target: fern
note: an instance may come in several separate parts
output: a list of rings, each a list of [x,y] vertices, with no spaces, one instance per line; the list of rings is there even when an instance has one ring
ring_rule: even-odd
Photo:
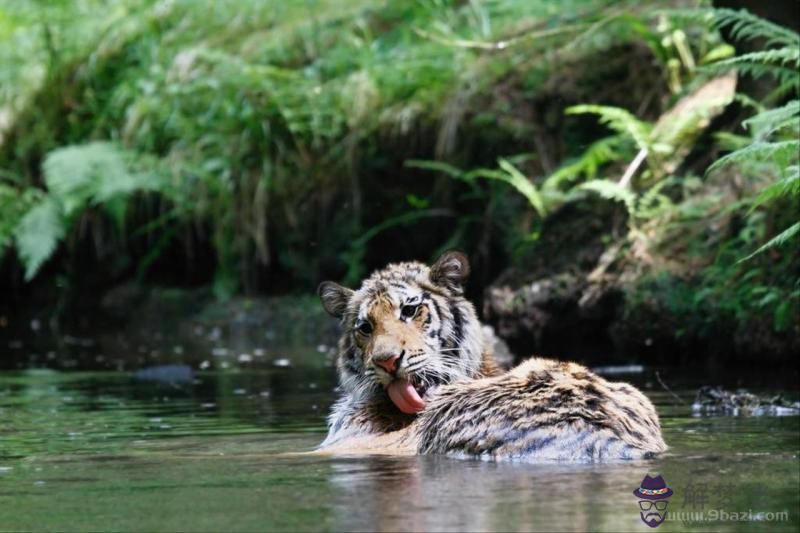
[[[616,182],[604,179],[599,179],[586,182],[579,186],[580,189],[595,192],[603,198],[623,203],[631,217],[635,217],[636,213],[636,194],[626,187],[621,185]]]
[[[750,254],[737,262],[741,263],[748,260],[770,249],[782,246],[792,239],[800,233],[800,222],[797,222],[771,239],[766,243]]]
[[[800,197],[800,166],[794,165],[787,168],[784,176],[776,182],[764,188],[755,199],[751,208],[751,211],[767,202],[775,199],[781,196],[791,196]]]
[[[471,183],[477,178],[501,181],[510,185],[518,192],[523,195],[541,218],[545,218],[549,210],[549,198],[559,196],[555,191],[551,191],[547,197],[518,169],[507,159],[501,157],[498,161],[499,170],[495,169],[479,168],[465,172],[445,162],[412,160],[406,161],[406,166],[431,170],[441,172],[451,177]]]
[[[796,32],[754,15],[745,10],[737,11],[725,8],[718,8],[711,11],[716,27],[720,29],[729,27],[733,39],[740,40],[767,39],[766,47],[775,44],[786,46],[797,45],[800,38]]]
[[[800,80],[796,71],[800,66],[800,47],[793,46],[785,48],[752,52],[727,59],[702,67],[704,71],[714,73],[735,70],[741,74],[759,78],[767,76],[772,76],[781,83],[796,89],[800,87]]]
[[[506,159],[502,158],[498,160],[499,170],[481,168],[473,170],[466,175],[470,178],[481,178],[501,181],[510,185],[526,198],[531,206],[534,208],[539,216],[543,218],[547,215],[547,209],[541,193],[532,182]]]
[[[37,189],[26,189],[20,193],[16,188],[0,183],[0,258],[2,258],[5,248],[13,242],[15,229],[21,219],[30,208],[41,200],[41,192]]]
[[[758,139],[764,139],[784,129],[792,129],[796,134],[800,126],[800,100],[793,100],[781,107],[764,111],[744,121],[742,125],[753,133],[754,137]]]
[[[672,185],[676,182],[674,179],[667,178],[660,181],[643,193],[637,203],[635,215],[638,218],[650,219],[673,207],[674,205],[671,199],[662,192],[667,186]]]
[[[112,143],[94,142],[84,145],[64,147],[53,151],[44,159],[43,168],[47,192],[39,194],[43,199],[31,208],[20,218],[13,231],[17,252],[25,268],[26,279],[31,279],[46,260],[50,257],[76,217],[86,208],[93,205],[101,205],[118,227],[123,228],[128,197],[134,192],[161,188],[164,184],[156,174],[129,172],[131,154],[125,152]],[[0,246],[3,242],[3,237],[0,233]]]
[[[800,100],[795,98],[781,107],[765,110],[756,102],[757,114],[741,123],[752,135],[750,143],[737,149],[715,161],[706,171],[706,176],[730,165],[748,166],[755,163],[768,164],[774,167],[781,178],[761,191],[751,203],[749,212],[781,196],[800,198],[800,143],[797,137],[800,132]],[[716,71],[733,70],[756,78],[772,75],[780,84],[766,100],[778,98],[790,91],[796,94],[800,91],[800,35],[796,32],[757,17],[745,11],[736,11],[725,9],[717,9],[710,12],[715,24],[719,28],[729,27],[733,38],[739,40],[766,39],[765,49],[718,61],[706,68]],[[750,259],[768,250],[785,244],[800,232],[800,222],[796,222],[742,259],[739,263]],[[786,140],[775,139],[776,134],[786,133],[792,137]],[[780,48],[769,49],[772,45]]]
[[[664,15],[687,22],[705,24],[709,22],[718,29],[730,28],[731,37],[735,40],[748,40],[763,39],[767,40],[766,47],[775,44],[785,46],[797,45],[800,38],[797,33],[788,28],[774,23],[754,15],[743,9],[738,11],[727,8],[714,8],[710,9],[667,10],[661,11]]]
[[[120,211],[120,204],[114,199],[122,199],[137,191],[158,189],[161,183],[155,174],[130,173],[127,159],[132,157],[112,143],[104,142],[94,142],[89,144],[60,148],[49,153],[44,162],[43,167],[47,188],[62,204],[65,215],[69,217],[89,204],[110,206],[109,212],[119,225],[124,217],[124,210]]]
[[[607,137],[594,142],[575,160],[562,166],[547,178],[543,185],[543,190],[552,191],[560,189],[563,184],[574,182],[582,176],[588,179],[594,179],[603,164],[621,159],[621,155],[618,150],[623,137],[619,135]]]
[[[83,208],[96,192],[101,182],[127,178],[126,171],[118,153],[113,146],[107,143],[96,142],[81,146],[70,146],[52,151],[47,156],[43,164],[43,169],[48,190],[62,203],[64,213],[68,216]]]
[[[735,41],[743,41],[761,39],[765,41],[764,50],[757,51],[719,60],[700,67],[700,71],[717,73],[735,70],[742,75],[749,75],[755,78],[771,76],[778,80],[780,85],[768,99],[774,101],[785,95],[790,91],[796,94],[800,89],[800,78],[797,74],[797,70],[800,66],[800,36],[797,32],[753,15],[745,10],[736,11],[729,9],[718,9],[665,11],[668,16],[701,23],[711,22],[712,26],[718,29],[729,28],[731,38]]]
[[[649,139],[651,129],[651,125],[639,120],[631,113],[624,109],[610,106],[592,105],[577,105],[566,109],[566,114],[576,114],[591,113],[599,115],[600,121],[619,133],[631,137],[640,149],[648,150],[650,146]]]
[[[726,166],[734,164],[746,164],[756,162],[774,162],[783,167],[787,166],[789,161],[798,154],[798,150],[800,150],[800,140],[789,140],[778,142],[756,142],[724,156],[713,163],[706,171],[706,175],[711,174]]]
[[[16,248],[21,261],[25,266],[25,276],[26,280],[32,279],[42,265],[54,252],[58,243],[64,237],[66,230],[62,209],[58,202],[50,197],[48,197],[28,211],[16,227],[14,232]]]
[[[506,172],[506,177],[502,179],[510,184],[526,197],[530,204],[543,219],[547,213],[544,202],[540,193],[534,184],[530,180],[508,161],[501,158],[498,162],[500,168]]]

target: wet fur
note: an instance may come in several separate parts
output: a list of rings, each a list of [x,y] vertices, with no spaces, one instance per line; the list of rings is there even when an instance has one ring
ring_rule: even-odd
[[[534,358],[499,376],[467,382],[458,382],[438,389],[414,423],[414,431],[419,453],[442,453],[493,459],[559,460],[597,461],[642,458],[665,450],[657,414],[652,404],[640,391],[628,384],[608,382],[578,364]]]
[[[393,264],[369,277],[356,292],[326,281],[318,290],[327,311],[341,319],[344,332],[340,340],[337,364],[342,394],[331,411],[328,435],[319,450],[332,453],[365,452],[432,453],[491,459],[595,461],[643,458],[666,450],[655,408],[641,392],[628,384],[608,382],[578,364],[533,358],[504,373],[496,366],[484,340],[474,308],[463,296],[463,284],[470,269],[463,254],[451,251],[430,267],[416,262]],[[426,385],[425,408],[416,415],[404,414],[390,401],[385,390],[392,377],[374,365],[371,357],[383,349],[403,350],[410,355],[400,375]],[[409,302],[421,304],[419,313],[412,318],[403,318],[400,309]],[[368,320],[374,328],[368,337],[360,333],[357,326]]]

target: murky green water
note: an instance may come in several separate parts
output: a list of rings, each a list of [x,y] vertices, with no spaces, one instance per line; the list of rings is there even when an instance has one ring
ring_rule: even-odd
[[[323,364],[324,358],[310,349],[306,356],[278,362],[252,360],[204,371],[175,366],[136,373],[59,371],[38,369],[0,371],[0,530],[553,530],[643,531],[637,500],[632,493],[647,472],[662,474],[674,492],[668,508],[672,515],[659,531],[691,529],[797,531],[800,519],[799,417],[692,417],[688,404],[677,405],[667,393],[649,391],[660,409],[670,453],[654,461],[618,465],[539,465],[499,464],[434,457],[363,457],[329,458],[284,455],[313,448],[324,436],[325,416],[334,397],[333,370]],[[711,521],[714,511],[728,512],[727,521]],[[688,524],[679,520],[679,512],[697,521]],[[312,364],[296,364],[295,360],[316,361]],[[690,401],[690,391],[680,394]]]

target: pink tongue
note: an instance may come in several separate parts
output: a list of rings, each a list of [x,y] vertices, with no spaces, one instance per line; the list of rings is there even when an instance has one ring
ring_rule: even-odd
[[[413,386],[408,380],[402,379],[396,379],[390,383],[387,390],[389,397],[402,412],[409,414],[413,414],[423,409],[425,404]]]

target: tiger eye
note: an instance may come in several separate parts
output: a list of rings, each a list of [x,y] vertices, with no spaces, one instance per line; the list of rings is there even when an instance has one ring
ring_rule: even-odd
[[[366,321],[362,323],[357,327],[357,332],[365,336],[367,336],[371,334],[373,330],[373,327],[371,323],[367,321]]]

